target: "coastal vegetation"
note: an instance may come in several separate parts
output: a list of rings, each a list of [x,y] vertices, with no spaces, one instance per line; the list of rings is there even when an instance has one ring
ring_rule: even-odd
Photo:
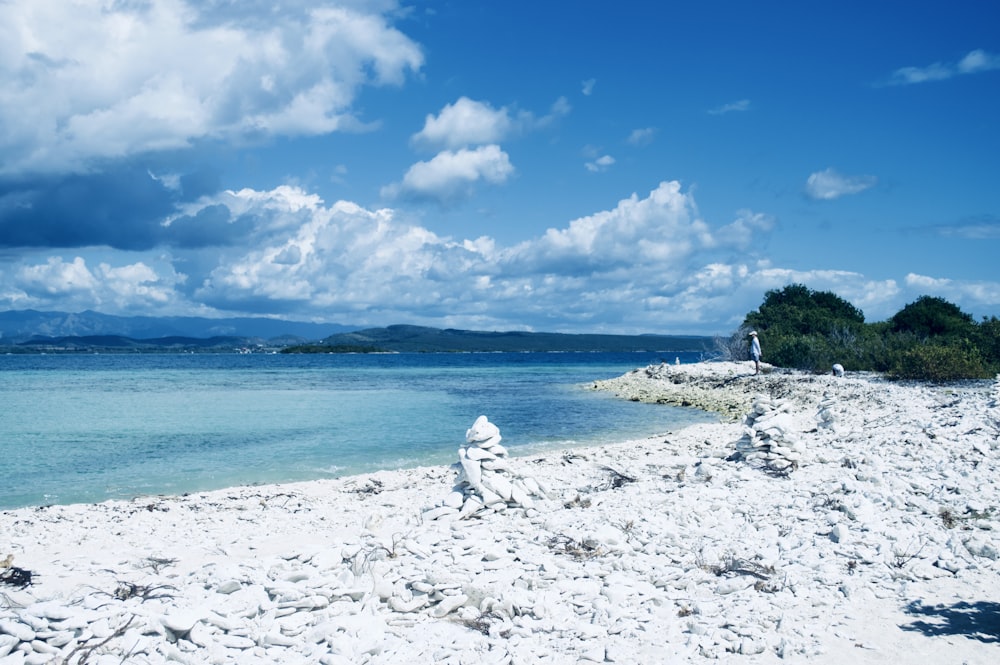
[[[379,347],[365,345],[347,344],[335,345],[327,344],[312,343],[308,344],[302,344],[286,347],[279,352],[285,354],[304,354],[327,353],[374,353],[387,352]]]
[[[717,345],[724,354],[734,358],[747,358],[747,335],[750,330],[758,331],[765,346],[765,358],[772,365],[827,373],[835,362],[849,371],[879,371],[893,378],[935,381],[990,378],[1000,372],[1000,320],[992,316],[979,322],[955,305],[939,297],[923,296],[908,304],[885,322],[867,323],[860,309],[833,293],[812,290],[801,284],[792,284],[781,289],[768,291],[760,307],[747,314],[740,329],[728,339],[718,340]]]
[[[330,346],[365,346],[393,352],[606,352],[660,351],[665,352],[710,352],[713,338],[704,336],[656,335],[571,334],[519,331],[482,331],[436,328],[411,325],[392,325],[381,328],[373,328],[331,335],[318,344],[310,345],[310,352],[323,353]]]

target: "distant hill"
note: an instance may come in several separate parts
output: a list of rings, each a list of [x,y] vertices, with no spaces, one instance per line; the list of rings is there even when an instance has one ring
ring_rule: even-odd
[[[137,339],[116,335],[90,335],[88,336],[74,336],[52,337],[37,336],[6,348],[26,352],[82,352],[86,351],[125,352],[159,352],[200,350],[205,351],[232,351],[238,349],[249,349],[264,345],[264,339],[230,336],[218,336],[207,338],[198,338],[174,336],[146,339]]]
[[[118,317],[87,311],[77,314],[24,310],[0,312],[0,347],[7,352],[152,352],[260,350],[307,353],[354,352],[520,352],[585,351],[625,352],[636,351],[690,352],[712,351],[714,338],[701,336],[577,334],[513,331],[507,332],[442,329],[411,325],[397,325],[359,330],[338,324],[320,324],[250,317],[217,319],[190,317]]]
[[[258,317],[242,317],[214,319],[198,317],[149,317],[145,316],[127,317],[107,315],[91,311],[74,313],[27,310],[0,311],[0,345],[14,344],[28,340],[35,336],[57,337],[114,335],[136,339],[147,339],[169,337],[209,338],[226,336],[270,339],[281,337],[288,339],[317,340],[329,335],[356,329],[350,326],[304,322]]]
[[[387,351],[406,352],[478,352],[501,351],[512,352],[535,351],[605,351],[610,352],[643,351],[694,352],[708,351],[713,348],[713,338],[700,336],[573,334],[516,331],[508,332],[493,332],[444,329],[407,325],[394,325],[382,328],[373,328],[335,334],[324,338],[322,343],[331,346],[350,346],[373,347]]]

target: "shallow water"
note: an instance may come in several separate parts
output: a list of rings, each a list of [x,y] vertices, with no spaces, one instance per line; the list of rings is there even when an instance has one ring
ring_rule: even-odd
[[[455,461],[466,430],[481,413],[497,424],[511,453],[644,437],[717,418],[699,411],[630,402],[587,389],[587,384],[660,361],[697,362],[698,354],[609,353],[498,353],[492,354],[268,355],[213,354],[0,356],[0,459],[5,460],[0,489],[0,508],[57,503],[93,502],[146,494],[180,493],[250,484],[296,481]]]

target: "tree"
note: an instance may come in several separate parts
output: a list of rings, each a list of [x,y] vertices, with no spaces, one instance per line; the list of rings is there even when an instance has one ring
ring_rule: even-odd
[[[851,369],[857,369],[860,360],[857,342],[864,332],[864,316],[860,309],[831,292],[816,292],[801,284],[791,284],[782,289],[768,291],[760,308],[748,314],[743,322],[743,330],[756,329],[761,333],[765,360],[774,365],[825,372],[836,361]]]
[[[864,323],[864,314],[855,306],[831,292],[816,292],[801,284],[791,284],[782,289],[768,291],[759,310],[749,313],[745,319],[744,326],[772,334],[795,334],[800,335],[819,334],[826,335],[837,328],[860,328]]]
[[[907,305],[890,319],[891,331],[898,333],[911,333],[922,338],[941,336],[958,338],[967,337],[973,333],[975,326],[972,316],[961,311],[959,307],[939,297],[921,296],[915,301]]]

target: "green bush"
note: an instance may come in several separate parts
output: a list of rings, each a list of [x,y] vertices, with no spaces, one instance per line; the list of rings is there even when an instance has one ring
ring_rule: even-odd
[[[1000,320],[996,317],[991,317],[988,319],[984,319],[977,329],[976,334],[976,346],[983,352],[984,359],[993,372],[1000,372]]]
[[[967,342],[956,344],[920,344],[899,353],[894,360],[888,372],[892,378],[941,382],[965,379],[982,379],[991,378],[991,372],[987,369],[979,349]]]
[[[770,290],[765,295],[764,301],[758,310],[749,313],[745,318],[743,327],[772,335],[826,335],[835,330],[844,329],[858,330],[864,325],[864,314],[857,308],[832,292],[817,292],[799,284],[791,284],[780,290]]]
[[[890,319],[891,328],[895,332],[910,332],[922,337],[944,336],[949,337],[965,337],[976,327],[972,316],[963,312],[955,305],[939,297],[922,296],[915,301],[907,305]]]

